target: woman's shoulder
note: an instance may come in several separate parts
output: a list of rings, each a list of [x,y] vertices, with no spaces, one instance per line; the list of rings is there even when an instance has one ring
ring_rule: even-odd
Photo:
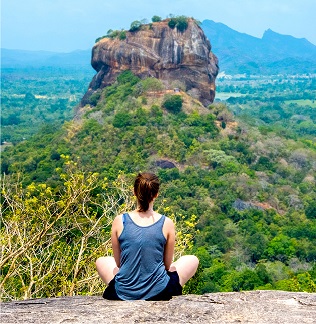
[[[120,215],[117,215],[114,219],[112,223],[112,227],[120,227],[122,223],[123,218],[123,214],[118,214]]]
[[[168,217],[164,215],[163,216],[161,216],[165,218],[164,222],[165,226],[172,227],[174,227],[174,222]]]

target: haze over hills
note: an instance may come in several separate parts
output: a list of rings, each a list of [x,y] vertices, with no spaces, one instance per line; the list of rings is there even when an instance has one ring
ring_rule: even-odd
[[[48,66],[52,67],[57,66],[66,67],[77,66],[81,67],[83,66],[90,67],[91,50],[78,50],[67,53],[62,53],[46,51],[35,51],[23,50],[7,49],[1,48],[1,65],[3,68],[20,67],[30,66],[31,67],[39,67],[43,66],[48,67]]]
[[[299,39],[292,36],[279,34],[269,29],[265,31],[261,39],[247,34],[238,32],[221,23],[217,23],[211,20],[203,20],[202,27],[206,35],[210,40],[212,45],[212,49],[219,59],[220,70],[230,74],[235,73],[268,74],[283,73],[295,74],[298,73],[316,73],[316,46],[305,39],[306,38]]]
[[[316,73],[316,46],[304,38],[299,39],[292,36],[279,34],[269,29],[265,31],[262,38],[253,37],[247,34],[236,31],[221,23],[217,23],[211,20],[204,20],[201,26],[211,43],[213,52],[219,59],[219,63],[220,71],[229,74],[245,73],[252,74],[272,74],[285,73],[289,74],[306,73]],[[90,68],[91,49],[74,51],[69,53],[59,53],[43,51],[27,51],[21,50],[1,49],[2,64],[2,68],[22,66],[26,65],[35,67],[42,66],[79,66]]]

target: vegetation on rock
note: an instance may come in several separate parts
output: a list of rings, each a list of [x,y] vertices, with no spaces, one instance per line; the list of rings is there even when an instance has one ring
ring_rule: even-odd
[[[168,22],[168,26],[173,29],[176,28],[177,28],[178,31],[182,32],[186,30],[188,26],[188,20],[189,18],[185,16],[175,16],[177,17],[172,17]]]

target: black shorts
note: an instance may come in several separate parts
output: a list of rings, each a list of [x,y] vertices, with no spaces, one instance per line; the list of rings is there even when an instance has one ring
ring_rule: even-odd
[[[181,295],[182,295],[182,287],[179,282],[179,276],[177,272],[176,271],[172,272],[167,271],[167,273],[170,278],[170,279],[166,287],[158,294],[146,300],[150,301],[169,300],[174,296]],[[103,298],[110,300],[121,300],[118,296],[115,289],[115,278],[113,278],[108,285],[103,294]]]

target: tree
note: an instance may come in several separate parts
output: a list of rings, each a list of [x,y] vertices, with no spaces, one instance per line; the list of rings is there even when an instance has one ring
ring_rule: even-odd
[[[142,84],[143,89],[145,92],[149,91],[156,92],[164,90],[165,88],[161,80],[157,79],[153,77],[149,77],[141,81],[141,86]]]
[[[120,113],[115,114],[113,122],[113,126],[118,128],[122,128],[131,125],[131,115],[127,113],[122,112],[118,112]]]
[[[176,27],[178,31],[182,32],[186,30],[188,26],[188,17],[184,16],[178,16],[176,17],[171,17],[171,18],[168,22],[168,26],[173,29]]]
[[[213,167],[216,168],[217,166],[221,166],[224,167],[230,163],[235,163],[237,162],[236,158],[230,155],[227,155],[224,151],[220,150],[217,150],[211,149],[207,151],[208,155],[207,157]]]
[[[142,25],[141,21],[135,20],[137,21],[133,21],[130,26],[130,30],[131,32],[135,32],[135,31],[139,30]]]
[[[140,79],[136,76],[129,70],[124,70],[117,78],[117,80],[120,85],[130,83],[130,85],[134,85],[140,81]]]
[[[182,32],[186,30],[188,26],[188,18],[184,16],[181,16],[177,17],[177,20],[176,27],[178,31]]]
[[[176,18],[171,18],[168,23],[168,26],[172,29],[174,29],[177,23]]]
[[[126,31],[122,30],[119,34],[119,39],[121,40],[125,40],[126,38]]]
[[[154,15],[152,18],[152,22],[160,22],[162,19],[160,16]]]
[[[1,276],[0,290],[2,300],[35,298],[77,294],[98,293],[102,290],[102,283],[95,272],[93,261],[99,256],[109,253],[110,245],[110,224],[115,215],[119,213],[122,200],[131,208],[133,202],[122,176],[118,181],[111,184],[112,188],[116,187],[119,191],[113,190],[107,197],[107,184],[105,178],[101,184],[96,173],[84,173],[78,169],[76,163],[63,156],[66,161],[64,170],[60,170],[60,176],[63,182],[59,193],[55,194],[53,189],[45,184],[32,184],[23,189],[19,179],[2,178],[2,206],[1,223],[2,253],[0,258]],[[105,196],[100,199],[92,194],[99,186],[103,186],[103,192]]]
[[[312,202],[308,203],[306,208],[305,209],[305,213],[306,217],[312,219],[316,219],[316,201],[310,201]]]
[[[265,251],[266,256],[271,260],[279,260],[283,262],[287,260],[293,256],[295,252],[295,245],[296,240],[295,239],[291,239],[287,236],[283,234],[278,234],[280,235],[275,236],[269,243]]]
[[[165,99],[163,103],[163,107],[167,109],[169,111],[174,113],[178,113],[181,111],[182,107],[183,100],[181,96],[179,95],[171,95],[173,96],[169,96],[165,97]]]

